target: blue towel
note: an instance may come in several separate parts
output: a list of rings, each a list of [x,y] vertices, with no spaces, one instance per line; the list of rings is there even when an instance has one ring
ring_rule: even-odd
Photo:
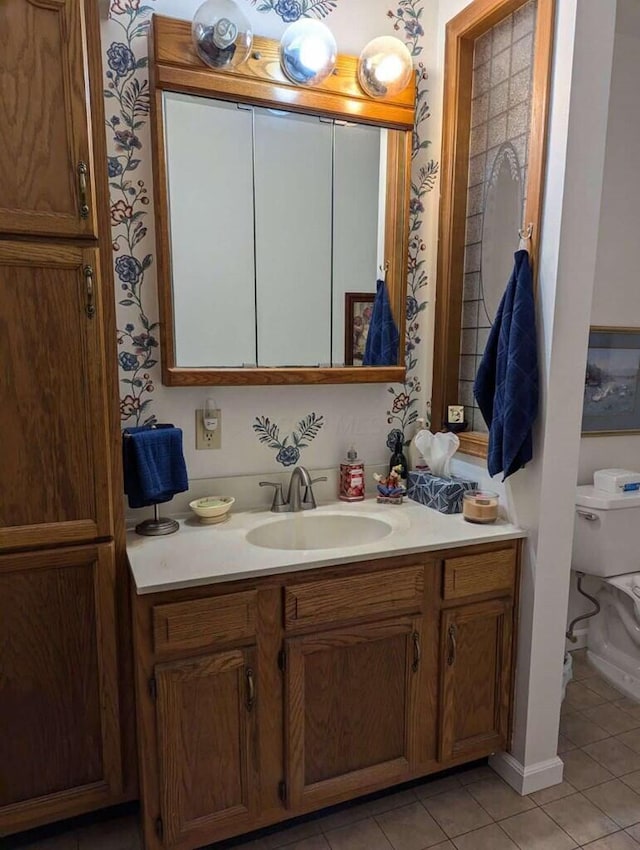
[[[389,366],[398,364],[398,348],[399,336],[389,302],[387,289],[385,281],[377,281],[377,290],[365,347],[363,366]]]
[[[188,490],[187,472],[182,449],[182,430],[171,425],[152,427],[134,427],[126,429],[123,433],[124,490],[131,508],[139,508],[169,501],[175,494]]]
[[[539,390],[535,307],[528,251],[521,250],[515,253],[515,266],[497,312],[474,384],[474,394],[489,430],[488,469],[491,476],[502,471],[505,479],[529,462],[533,456],[532,427],[537,415]]]

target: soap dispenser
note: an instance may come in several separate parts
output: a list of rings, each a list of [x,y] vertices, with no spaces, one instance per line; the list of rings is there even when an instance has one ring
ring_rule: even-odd
[[[347,453],[346,459],[341,462],[340,467],[339,494],[339,499],[348,502],[362,501],[365,497],[364,463],[358,459],[357,453],[354,447],[351,447]]]

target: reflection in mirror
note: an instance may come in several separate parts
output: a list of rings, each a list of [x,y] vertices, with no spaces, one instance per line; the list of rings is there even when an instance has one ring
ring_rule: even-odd
[[[255,204],[256,310],[257,362],[258,366],[317,365],[330,363],[331,275],[332,125],[307,115],[273,114],[268,110],[255,108],[254,113],[254,184]],[[246,279],[245,289],[253,290],[254,280]],[[244,249],[251,254],[253,247],[250,241]]]
[[[163,99],[176,363],[178,367],[241,367],[342,366],[345,362],[345,295],[349,292],[376,293],[377,268],[384,262],[387,176],[387,129],[213,100],[206,97],[163,92]]]
[[[333,223],[333,304],[332,365],[343,365],[345,361],[345,325],[348,318],[345,314],[345,293],[371,293],[372,298],[376,291],[376,278],[380,276],[378,269],[384,259],[384,252],[387,146],[387,130],[360,124],[342,124],[335,125]],[[362,360],[347,358],[352,365],[362,365]]]
[[[252,158],[252,116],[250,111],[239,110],[235,105],[166,91],[163,96],[172,275],[173,287],[174,331],[177,364],[196,367],[218,363],[237,364],[256,363],[255,298],[253,288],[246,285],[254,279],[253,228],[253,190],[251,169],[246,167]],[[210,142],[217,139],[215,156]]]
[[[487,319],[492,325],[514,264],[515,226],[521,220],[522,198],[520,175],[520,167],[516,151],[510,143],[505,143],[500,147],[494,162],[487,186],[484,208],[481,249],[481,267],[480,271],[481,301],[479,308],[484,310]]]

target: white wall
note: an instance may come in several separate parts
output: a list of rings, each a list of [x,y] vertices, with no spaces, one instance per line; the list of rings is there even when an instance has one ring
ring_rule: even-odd
[[[591,314],[591,325],[602,326],[640,327],[640,285],[636,252],[638,237],[637,205],[640,194],[640,169],[638,162],[640,127],[640,6],[636,0],[618,0],[610,99],[608,115],[603,191],[597,248],[596,275]],[[640,469],[640,435],[608,437],[586,437],[581,439],[578,478],[578,484],[592,483],[593,471],[603,468],[619,468]],[[592,605],[578,594],[572,579],[567,622],[589,610]],[[588,621],[577,625],[577,633],[582,643],[585,639]],[[596,590],[599,582],[586,578],[585,589]]]
[[[639,233],[638,202],[640,195],[640,165],[638,161],[640,132],[640,21],[633,30],[633,23],[621,8],[616,33],[607,136],[604,183],[597,253],[596,279],[591,316],[591,325],[640,327],[640,279],[637,250]],[[615,437],[588,437],[581,440],[579,483],[590,483],[594,470],[605,467],[640,468],[640,435]],[[640,10],[640,5],[634,0],[619,0],[620,6]]]
[[[516,687],[516,713],[512,755],[495,758],[494,765],[515,787],[526,793],[561,780],[562,765],[556,753],[572,537],[573,500],[578,464],[582,391],[595,270],[614,29],[615,7],[575,0],[562,0],[557,9],[545,199],[538,271],[538,325],[542,402],[534,437],[535,461],[510,479],[505,490],[511,517],[530,531],[523,564]],[[442,67],[444,25],[448,17],[467,4],[451,0],[440,3],[438,67]]]

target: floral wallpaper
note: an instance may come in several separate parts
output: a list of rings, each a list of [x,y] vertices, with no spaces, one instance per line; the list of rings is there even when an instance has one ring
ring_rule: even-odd
[[[123,425],[151,424],[156,421],[154,394],[159,377],[157,299],[155,287],[152,188],[148,183],[150,148],[148,123],[150,103],[146,41],[151,12],[164,4],[158,0],[110,0],[104,62],[108,161],[115,276],[119,318],[117,335],[121,390],[120,410]],[[427,71],[421,59],[425,35],[423,21],[427,0],[399,0],[386,14],[395,34],[405,42],[417,64],[417,111],[413,142],[413,171],[411,191],[406,340],[407,380],[401,385],[390,386],[386,420],[390,428],[387,444],[392,449],[399,431],[407,442],[419,415],[429,419],[429,403],[423,400],[422,362],[419,353],[423,343],[423,326],[430,260],[424,237],[426,196],[435,188],[439,164],[428,156],[430,143],[425,132],[430,113]],[[343,8],[349,0],[237,0],[266,15],[276,16],[285,24],[303,17],[326,19]],[[279,433],[272,432],[268,442],[263,438],[275,424],[263,416],[256,419],[253,429],[264,444],[275,450],[281,464],[305,447],[302,422],[292,434],[280,440]],[[317,432],[305,439],[313,439],[325,420],[318,414],[309,414],[316,417]],[[383,19],[379,31],[385,32]]]
[[[151,409],[154,386],[151,371],[158,362],[157,322],[149,316],[144,286],[146,272],[153,263],[152,244],[145,221],[148,215],[149,193],[144,180],[135,178],[140,165],[142,144],[139,131],[147,124],[150,107],[147,54],[136,57],[136,47],[145,45],[152,5],[141,5],[140,0],[110,0],[109,16],[120,28],[121,40],[112,42],[106,52],[106,86],[104,90],[109,149],[108,166],[111,206],[115,278],[119,305],[126,308],[130,318],[118,332],[118,356],[122,389],[120,402],[121,420],[129,424],[151,424],[157,420]]]
[[[392,451],[400,432],[406,444],[412,436],[411,429],[420,415],[421,381],[417,369],[419,361],[417,351],[422,342],[421,329],[421,314],[427,309],[426,288],[429,282],[426,267],[426,245],[421,234],[424,222],[425,208],[425,196],[434,189],[438,172],[438,163],[426,155],[430,142],[424,135],[425,123],[431,115],[428,101],[427,72],[422,62],[417,61],[417,85],[416,118],[413,136],[409,250],[408,285],[406,308],[405,354],[406,378],[403,387],[389,387],[389,392],[393,397],[387,413],[387,423],[392,426],[387,439],[387,445]],[[424,0],[398,0],[397,8],[388,12],[388,17],[394,21],[393,28],[405,42],[413,57],[419,57],[423,49],[419,41],[425,34],[421,22],[424,12]],[[430,427],[430,404],[428,401],[424,418]]]
[[[276,462],[286,467],[294,465],[299,461],[302,452],[317,436],[324,423],[324,417],[313,412],[298,423],[297,429],[290,435],[285,436],[281,439],[279,426],[267,417],[263,416],[256,418],[253,428],[257,435],[260,442],[269,448],[277,451]]]
[[[249,0],[260,12],[274,12],[286,23],[294,22],[303,17],[313,17],[321,19],[326,17],[337,8],[339,0]]]

